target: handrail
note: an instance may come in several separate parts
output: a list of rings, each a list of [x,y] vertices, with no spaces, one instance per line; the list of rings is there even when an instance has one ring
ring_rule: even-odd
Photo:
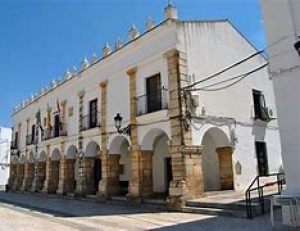
[[[251,192],[256,191],[258,192],[258,199],[259,203],[261,206],[261,210],[264,215],[265,210],[264,207],[264,188],[269,186],[277,184],[278,186],[278,192],[276,193],[280,194],[282,190],[283,186],[283,184],[285,181],[284,177],[284,173],[273,173],[271,174],[270,174],[262,176],[256,176],[249,186],[245,192],[246,202],[246,207],[247,217],[251,219],[253,218],[252,210],[251,197]],[[261,185],[260,184],[260,178],[273,177],[271,176],[275,176],[277,177],[276,181],[265,183],[267,184]],[[257,186],[255,187],[252,186],[257,182]]]

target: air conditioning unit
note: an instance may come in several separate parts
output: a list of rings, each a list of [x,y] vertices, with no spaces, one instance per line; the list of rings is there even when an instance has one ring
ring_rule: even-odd
[[[267,116],[266,120],[269,121],[276,119],[275,112],[275,108],[269,107],[265,107],[264,110],[266,114],[266,118]]]

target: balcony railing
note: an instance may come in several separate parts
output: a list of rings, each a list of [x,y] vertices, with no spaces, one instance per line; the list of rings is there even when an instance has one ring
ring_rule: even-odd
[[[27,135],[26,138],[26,145],[36,144],[34,143],[36,143],[35,136],[34,137],[31,133],[30,135]]]
[[[66,124],[62,123],[58,126],[60,127],[53,127],[44,129],[42,133],[42,141],[48,140],[59,137],[66,136],[67,136],[66,128]]]
[[[169,108],[168,107],[167,97],[168,91],[163,87],[158,91],[154,92],[150,94],[147,94],[139,96],[136,98],[137,102],[137,116],[165,109]]]
[[[96,127],[100,127],[100,113],[98,112],[99,113],[92,114],[88,114],[84,116],[83,115],[82,122],[82,131],[88,130]]]

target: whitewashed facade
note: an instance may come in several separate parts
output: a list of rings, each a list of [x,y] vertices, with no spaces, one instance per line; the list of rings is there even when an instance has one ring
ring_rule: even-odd
[[[300,147],[298,139],[300,135],[300,126],[298,122],[298,117],[300,113],[300,106],[298,100],[300,96],[299,88],[300,84],[300,57],[295,48],[296,43],[298,42],[298,50],[300,45],[299,41],[300,31],[300,2],[297,0],[277,0],[273,1],[261,0],[261,4],[263,13],[267,40],[268,59],[270,64],[270,75],[273,82],[278,113],[278,122],[280,126],[280,131],[282,147],[282,155],[287,184],[284,194],[300,196],[300,190],[299,167],[300,159],[299,155]],[[283,211],[284,223],[291,224],[291,218],[289,212],[289,208]],[[280,15],[280,20],[277,20],[278,15]]]
[[[10,148],[11,134],[11,130],[10,128],[0,127],[0,189],[4,189],[6,184],[8,183],[9,174],[10,156]]]
[[[31,175],[30,180],[36,183],[35,179],[40,169],[44,169],[43,181],[38,189],[47,192],[68,193],[76,192],[95,193],[100,197],[104,195],[128,193],[127,197],[139,198],[147,195],[167,193],[168,197],[168,204],[177,204],[186,199],[202,196],[203,192],[226,189],[244,190],[259,173],[266,174],[279,171],[281,167],[280,141],[277,123],[272,85],[265,66],[266,60],[259,54],[245,62],[201,84],[197,82],[257,52],[253,47],[227,20],[213,21],[179,21],[174,6],[170,5],[165,9],[166,20],[155,27],[150,19],[147,23],[147,30],[140,35],[134,26],[129,32],[130,41],[122,46],[118,41],[113,52],[108,44],[104,45],[102,59],[84,60],[78,73],[66,72],[65,78],[61,83],[54,82],[47,88],[15,108],[13,116],[14,124],[14,137],[18,136],[18,145],[19,155],[14,155],[15,173],[12,177],[12,186],[16,189],[33,190],[33,184],[27,182],[25,175]],[[204,90],[223,87],[234,81],[219,82],[238,75],[242,75],[257,68],[261,68],[234,85],[223,90],[209,92]],[[131,135],[116,132],[114,118],[118,112],[123,118],[121,132],[130,127]],[[258,165],[256,149],[256,141],[265,145],[264,160]],[[261,97],[256,103],[259,109],[254,110],[253,90]],[[74,184],[65,192],[66,179],[71,179]],[[48,136],[48,130],[51,126],[55,136]],[[34,167],[35,160],[46,164]],[[32,163],[30,169],[28,174],[25,163]],[[260,112],[271,108],[274,114]],[[223,152],[226,157],[221,163],[220,156]],[[66,161],[72,166],[70,170],[66,165]],[[202,89],[211,83],[216,85]],[[24,162],[25,168],[17,167]],[[58,171],[53,179],[53,170]],[[55,123],[55,116],[59,117]],[[49,184],[55,182],[55,186]]]

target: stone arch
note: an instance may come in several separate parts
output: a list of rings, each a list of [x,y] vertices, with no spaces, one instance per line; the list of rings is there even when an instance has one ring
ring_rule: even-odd
[[[100,155],[100,148],[97,142],[93,141],[90,141],[87,145],[85,149],[85,157],[95,157]]]
[[[150,170],[152,173],[152,187],[154,193],[161,193],[168,194],[169,184],[172,179],[172,173],[171,156],[169,152],[169,146],[168,144],[169,138],[167,134],[164,130],[157,128],[152,129],[146,133],[142,140],[142,149],[144,153],[145,151],[146,156],[143,156],[147,162],[146,166],[153,166]],[[150,158],[147,157],[147,154],[152,154],[152,157]],[[149,150],[146,153],[145,150]]]
[[[22,154],[19,158],[19,162],[18,160],[19,164],[25,164],[26,160],[26,158],[24,154]]]
[[[114,137],[112,141],[110,142],[109,147],[109,154],[118,154],[120,155],[125,151],[123,150],[126,145],[127,145],[127,148],[129,145],[129,141],[123,136],[119,135],[115,137]]]
[[[119,167],[114,167],[114,174],[112,171],[111,174],[115,176],[115,177],[114,181],[119,183],[120,184],[115,187],[120,189],[116,190],[118,189],[115,190],[118,194],[118,190],[121,195],[125,195],[128,193],[128,189],[129,183],[131,179],[131,175],[132,167],[130,155],[129,148],[130,145],[128,140],[123,136],[120,135],[115,137],[114,138],[110,143],[109,148],[109,162],[111,166],[117,166]]]
[[[143,138],[142,137],[141,149],[144,150],[153,150],[153,147],[156,141],[159,137],[164,136],[168,137],[167,133],[163,130],[158,128],[154,128],[147,132]]]
[[[202,160],[202,167],[204,183],[204,191],[215,191],[225,189],[222,184],[222,178],[225,173],[223,167],[225,162],[230,166],[232,174],[230,174],[231,187],[227,187],[226,189],[233,189],[233,179],[232,160],[230,144],[230,140],[226,134],[221,128],[213,127],[206,130],[202,138],[201,144],[203,145]],[[224,151],[228,153],[229,150],[230,154],[224,154]],[[225,155],[227,157],[224,159]]]
[[[45,151],[41,151],[38,158],[38,162],[46,162],[47,156]]]
[[[86,180],[87,188],[87,193],[91,194],[95,194],[98,189],[100,179],[101,181],[102,175],[102,163],[100,157],[100,147],[98,143],[94,141],[90,141],[86,146],[82,160],[84,163],[84,168],[86,169],[81,171],[85,171],[86,175],[84,180]],[[78,167],[83,169],[82,165]],[[79,178],[82,177],[79,173]]]
[[[35,157],[33,152],[32,150],[29,154],[27,161],[29,163],[34,163],[35,161]]]
[[[56,148],[52,151],[51,156],[51,161],[59,161],[61,157],[61,156],[60,152],[58,148]]]
[[[78,152],[77,147],[74,145],[70,145],[67,150],[66,157],[66,159],[76,159],[76,156]]]

